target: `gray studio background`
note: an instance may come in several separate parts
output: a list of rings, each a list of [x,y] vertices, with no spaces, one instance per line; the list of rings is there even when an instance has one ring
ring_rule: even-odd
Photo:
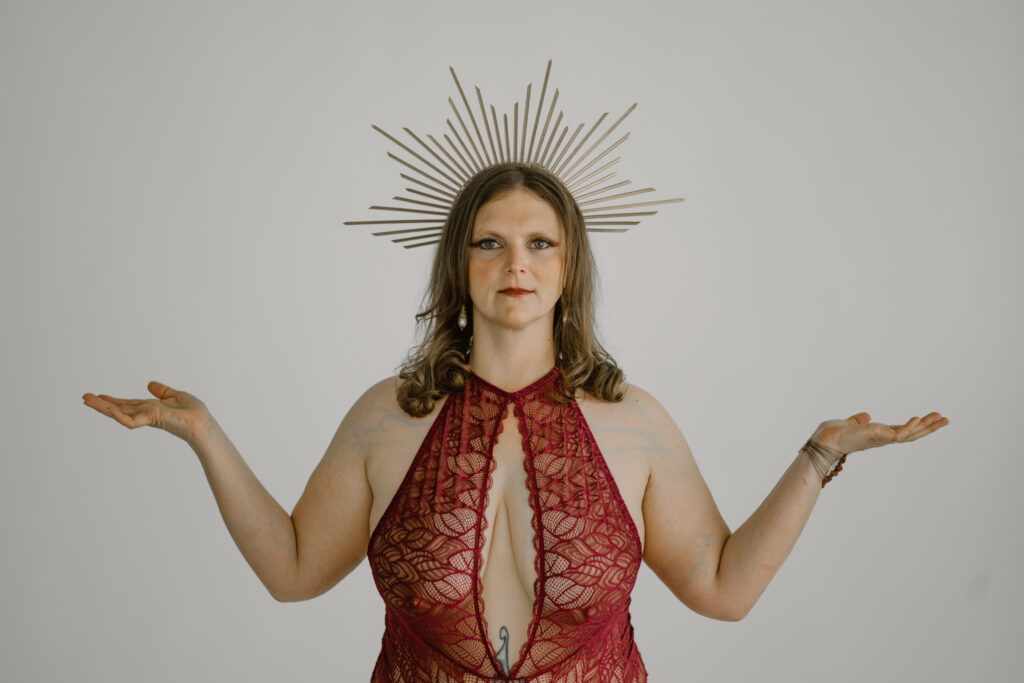
[[[735,528],[757,506],[819,422],[865,410],[887,423],[939,409],[953,424],[925,441],[857,454],[823,496],[794,552],[746,621],[714,622],[689,612],[644,568],[632,600],[637,641],[654,681],[1020,681],[1024,554],[1021,518],[1022,284],[1024,10],[1019,2],[316,3],[14,2],[0,1],[0,321],[0,444],[0,679],[7,681],[366,681],[378,652],[384,612],[365,563],[328,594],[308,603],[279,604],[268,596],[227,535],[196,458],[184,443],[154,429],[127,430],[82,405],[84,391],[142,398],[153,378],[201,396],[270,491],[290,511],[345,412],[368,385],[392,373],[407,351],[433,248],[406,251],[341,221],[363,218],[402,187],[387,144],[369,125],[440,134],[453,90],[448,65],[502,110],[541,80],[548,57],[568,122],[591,122],[606,110],[614,118],[635,101],[620,174],[665,196],[685,196],[625,235],[598,236],[602,336],[633,382],[656,395],[679,423],[727,521]]]

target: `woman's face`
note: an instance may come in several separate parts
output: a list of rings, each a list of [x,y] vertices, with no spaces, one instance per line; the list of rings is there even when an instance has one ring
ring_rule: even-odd
[[[517,187],[492,199],[478,209],[473,229],[469,250],[469,288],[473,306],[474,328],[478,330],[480,325],[492,325],[512,329],[522,329],[534,325],[545,325],[548,332],[552,329],[554,307],[561,294],[566,256],[564,228],[554,208],[531,192]]]

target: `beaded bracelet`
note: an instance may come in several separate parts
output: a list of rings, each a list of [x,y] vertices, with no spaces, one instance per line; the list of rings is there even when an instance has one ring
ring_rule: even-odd
[[[806,453],[822,479],[822,488],[838,474],[843,468],[847,455],[821,443],[809,439],[799,451]]]

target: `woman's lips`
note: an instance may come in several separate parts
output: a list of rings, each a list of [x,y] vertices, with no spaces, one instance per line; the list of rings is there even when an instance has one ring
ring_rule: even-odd
[[[532,290],[521,289],[517,288],[506,288],[498,292],[509,296],[523,296],[532,293]]]

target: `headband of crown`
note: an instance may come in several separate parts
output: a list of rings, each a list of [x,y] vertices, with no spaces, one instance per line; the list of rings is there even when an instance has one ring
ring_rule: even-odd
[[[447,148],[432,135],[426,135],[434,147],[429,146],[409,128],[403,129],[440,167],[376,125],[371,126],[417,161],[413,162],[389,152],[388,156],[416,175],[400,174],[401,178],[418,187],[405,187],[413,197],[395,196],[404,206],[370,206],[371,210],[396,212],[417,217],[379,220],[345,221],[346,225],[397,226],[393,229],[373,233],[410,248],[438,243],[444,226],[459,193],[474,176],[487,168],[506,163],[526,164],[543,168],[564,184],[580,208],[588,232],[624,232],[638,223],[640,217],[654,215],[656,211],[639,209],[684,200],[680,198],[620,203],[625,198],[653,192],[654,188],[616,191],[630,184],[629,180],[612,181],[616,172],[606,172],[621,160],[619,156],[594,168],[630,136],[627,132],[595,154],[608,137],[636,107],[635,102],[580,155],[581,151],[609,114],[604,112],[573,148],[585,124],[579,124],[566,142],[569,124],[562,126],[563,112],[559,111],[553,127],[549,128],[560,91],[554,91],[539,137],[538,132],[552,63],[549,59],[531,130],[529,120],[532,83],[527,85],[520,132],[520,109],[518,101],[513,106],[511,133],[508,113],[503,114],[501,129],[494,106],[486,107],[479,86],[475,90],[486,140],[454,70],[450,70],[476,138],[471,135],[465,120],[451,97],[447,100],[464,136],[460,134],[450,118],[445,120],[451,135],[443,134]]]

